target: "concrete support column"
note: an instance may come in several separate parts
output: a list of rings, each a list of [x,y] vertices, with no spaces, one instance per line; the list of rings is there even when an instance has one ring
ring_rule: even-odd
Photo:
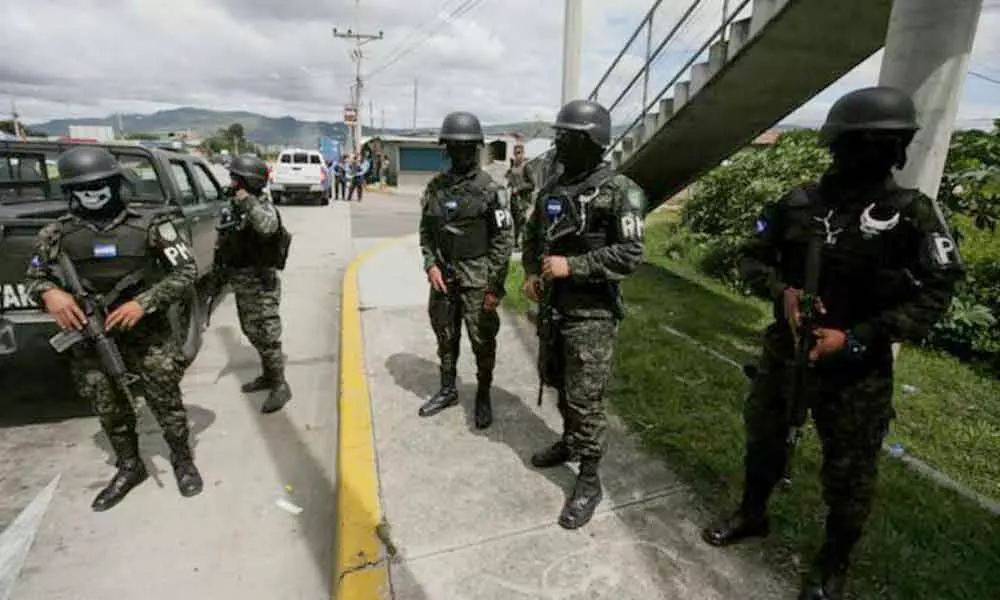
[[[581,54],[582,46],[582,14],[583,10],[582,5],[583,0],[565,0],[564,47],[562,89],[562,106],[578,97],[580,84]]]
[[[901,89],[911,94],[915,102],[921,127],[909,148],[907,166],[895,176],[900,186],[918,189],[931,198],[936,198],[939,188],[968,68],[968,64],[982,7],[983,0],[895,0],[890,17],[879,83]],[[900,345],[893,344],[893,356],[898,357]]]
[[[892,9],[879,81],[880,85],[897,87],[911,94],[917,107],[921,128],[908,150],[908,164],[897,176],[897,180],[902,186],[916,188],[932,198],[936,198],[960,101],[983,0],[895,0]]]

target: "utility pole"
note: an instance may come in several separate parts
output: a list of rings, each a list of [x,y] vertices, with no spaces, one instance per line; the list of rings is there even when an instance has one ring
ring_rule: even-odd
[[[576,98],[579,93],[580,70],[582,38],[582,0],[565,0],[564,46],[562,89],[562,101],[563,105]]]
[[[417,123],[418,83],[418,79],[414,78],[413,101],[413,107],[412,128],[416,131]]]
[[[353,145],[355,154],[359,154],[361,149],[362,119],[361,113],[363,89],[363,83],[361,69],[361,64],[363,57],[362,46],[373,41],[383,39],[383,32],[379,30],[378,35],[355,32],[350,28],[345,32],[338,32],[337,28],[333,28],[334,37],[354,40],[355,46],[352,52],[352,58],[355,62],[356,72],[355,90],[354,95],[355,121],[353,129]],[[358,10],[359,0],[355,0],[356,11]]]
[[[369,123],[370,129],[374,129],[374,116],[373,101],[369,98]]]
[[[12,97],[10,102],[12,119],[15,137],[23,140],[24,138],[20,125],[19,120],[19,116],[16,110],[15,102]]]

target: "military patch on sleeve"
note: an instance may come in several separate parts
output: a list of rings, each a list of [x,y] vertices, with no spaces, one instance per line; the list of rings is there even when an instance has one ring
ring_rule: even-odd
[[[162,240],[168,243],[176,241],[178,238],[178,233],[173,223],[169,221],[160,224],[157,228],[157,232]]]
[[[755,231],[758,235],[762,233],[767,229],[768,223],[764,218],[758,218],[755,224]]]
[[[162,249],[163,256],[169,263],[172,267],[177,268],[183,267],[194,262],[194,254],[190,247],[182,240],[178,240],[166,246]]]
[[[642,217],[638,214],[628,214],[621,217],[620,222],[620,235],[623,240],[632,241],[642,241],[644,238],[644,223]]]
[[[626,197],[630,207],[634,211],[642,214],[645,202],[644,194],[642,190],[635,186],[630,186],[626,193]]]

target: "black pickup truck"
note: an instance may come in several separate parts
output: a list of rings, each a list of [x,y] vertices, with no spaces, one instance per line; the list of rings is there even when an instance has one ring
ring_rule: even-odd
[[[58,331],[54,321],[28,297],[23,281],[39,229],[67,211],[68,201],[58,185],[59,176],[56,161],[59,154],[79,143],[32,141],[0,141],[0,371],[22,367],[23,359],[36,364],[39,352],[53,352],[44,342]],[[200,284],[212,268],[220,213],[227,202],[220,184],[208,163],[198,156],[172,151],[144,148],[136,144],[97,144],[113,153],[126,171],[123,194],[133,209],[142,212],[172,214],[178,231],[187,236],[195,252]],[[199,296],[196,284],[185,299],[170,309],[171,324],[188,362],[193,361],[200,347],[208,308]]]

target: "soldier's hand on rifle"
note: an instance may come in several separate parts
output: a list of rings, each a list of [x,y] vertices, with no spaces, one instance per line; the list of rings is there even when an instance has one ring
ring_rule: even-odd
[[[62,289],[54,288],[43,293],[42,297],[46,310],[56,321],[63,330],[82,329],[87,320],[85,315],[73,296]]]
[[[499,304],[499,299],[496,295],[491,292],[487,291],[484,296],[483,308],[487,311],[495,311]]]
[[[801,309],[800,302],[803,291],[795,288],[787,287],[784,291],[784,312],[788,323],[795,333],[801,325]],[[826,314],[826,310],[821,300],[817,298],[815,302],[815,310],[820,314]]]
[[[813,331],[816,338],[816,342],[809,354],[809,360],[813,362],[827,355],[841,351],[846,347],[847,341],[847,336],[846,332],[840,330],[824,328],[819,328]]]
[[[525,296],[526,297],[533,302],[537,303],[540,301],[541,291],[541,283],[540,278],[536,275],[529,275],[522,285],[522,291]]]
[[[124,303],[108,315],[105,324],[105,329],[109,331],[120,325],[122,329],[129,330],[144,316],[145,312],[141,305],[134,300]]]
[[[560,279],[569,277],[570,273],[570,268],[566,257],[562,256],[546,256],[543,260],[542,276],[546,278],[555,279]]]
[[[443,278],[443,276],[439,267],[435,265],[428,269],[427,273],[428,281],[434,289],[442,293],[447,293],[447,287]]]

